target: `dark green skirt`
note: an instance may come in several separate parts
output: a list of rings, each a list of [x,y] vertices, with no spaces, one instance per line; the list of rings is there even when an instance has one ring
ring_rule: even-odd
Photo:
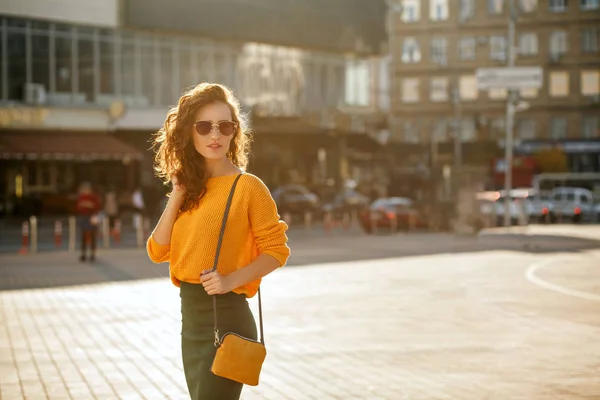
[[[214,343],[212,297],[207,294],[201,284],[193,284],[181,282],[180,289],[182,321],[182,354],[184,371],[190,395],[192,400],[238,400],[241,394],[243,384],[214,375],[210,370],[216,350]],[[234,332],[242,336],[256,340],[257,336],[256,323],[245,296],[231,292],[224,295],[217,295],[218,330],[221,336],[228,332]]]

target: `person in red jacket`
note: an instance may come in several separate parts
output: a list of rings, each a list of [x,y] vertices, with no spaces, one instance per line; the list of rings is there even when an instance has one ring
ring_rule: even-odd
[[[96,237],[98,222],[98,213],[101,208],[101,202],[99,196],[93,192],[92,187],[89,183],[85,182],[80,185],[78,197],[76,203],[76,210],[78,217],[78,225],[81,232],[81,252],[80,261],[87,261],[87,255],[86,255],[88,244],[90,245],[90,261],[95,261],[96,241]]]

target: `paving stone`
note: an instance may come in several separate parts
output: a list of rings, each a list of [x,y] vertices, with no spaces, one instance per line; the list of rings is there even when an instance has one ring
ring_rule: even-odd
[[[553,265],[538,271],[539,277],[565,287],[598,295],[600,287],[600,251],[576,246],[578,251],[527,252],[517,247],[495,250],[475,245],[440,243],[439,253],[411,257],[416,248],[425,249],[439,237],[353,237],[311,243],[302,265],[285,267],[264,280],[263,302],[268,353],[259,387],[245,387],[242,399],[348,399],[567,400],[600,400],[600,302],[569,296],[535,285],[526,279],[526,271],[533,263],[552,259]],[[188,399],[181,363],[179,296],[165,276],[157,278],[40,289],[0,291],[0,400],[33,398],[64,399]],[[144,253],[123,252],[109,260],[117,268],[139,268],[147,263]],[[312,263],[313,258],[330,252],[355,257],[355,262]],[[250,299],[251,308],[256,311],[256,300]],[[56,269],[58,282],[64,270]],[[127,255],[120,264],[118,255]]]

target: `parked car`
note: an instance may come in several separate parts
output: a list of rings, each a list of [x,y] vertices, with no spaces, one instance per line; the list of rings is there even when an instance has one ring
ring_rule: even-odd
[[[550,194],[532,194],[525,198],[525,210],[530,222],[554,222],[554,204],[551,198]]]
[[[427,224],[419,213],[411,199],[400,197],[389,197],[387,198],[381,198],[376,200],[367,207],[364,207],[359,213],[359,221],[362,228],[366,233],[371,233],[374,226],[378,229],[392,229],[392,225],[395,224],[396,230],[407,229],[411,226],[411,218],[413,218],[413,227],[426,227]]]
[[[366,195],[362,194],[351,188],[346,188],[336,194],[332,201],[322,206],[323,212],[332,212],[335,214],[346,212],[359,211],[369,205],[370,199]]]
[[[294,184],[288,184],[278,187],[272,191],[272,196],[276,203],[281,214],[287,213],[296,214],[303,214],[307,211],[314,212],[319,209],[319,200],[318,196],[302,185]]]
[[[574,222],[589,221],[593,221],[595,217],[594,202],[593,192],[585,188],[571,187],[558,187],[552,190],[551,198],[554,205],[553,210],[553,214],[556,218],[561,219],[566,218]]]

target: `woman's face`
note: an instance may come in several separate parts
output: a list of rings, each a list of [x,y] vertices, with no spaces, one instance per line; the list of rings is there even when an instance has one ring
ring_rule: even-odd
[[[199,109],[196,113],[194,123],[192,127],[192,136],[195,149],[207,160],[216,160],[223,159],[226,155],[229,149],[230,143],[236,133],[232,133],[232,116],[229,108],[225,103],[219,102],[214,102]],[[215,125],[221,123],[218,129]],[[198,131],[206,133],[201,135]],[[231,133],[230,135],[224,135],[227,133]]]

